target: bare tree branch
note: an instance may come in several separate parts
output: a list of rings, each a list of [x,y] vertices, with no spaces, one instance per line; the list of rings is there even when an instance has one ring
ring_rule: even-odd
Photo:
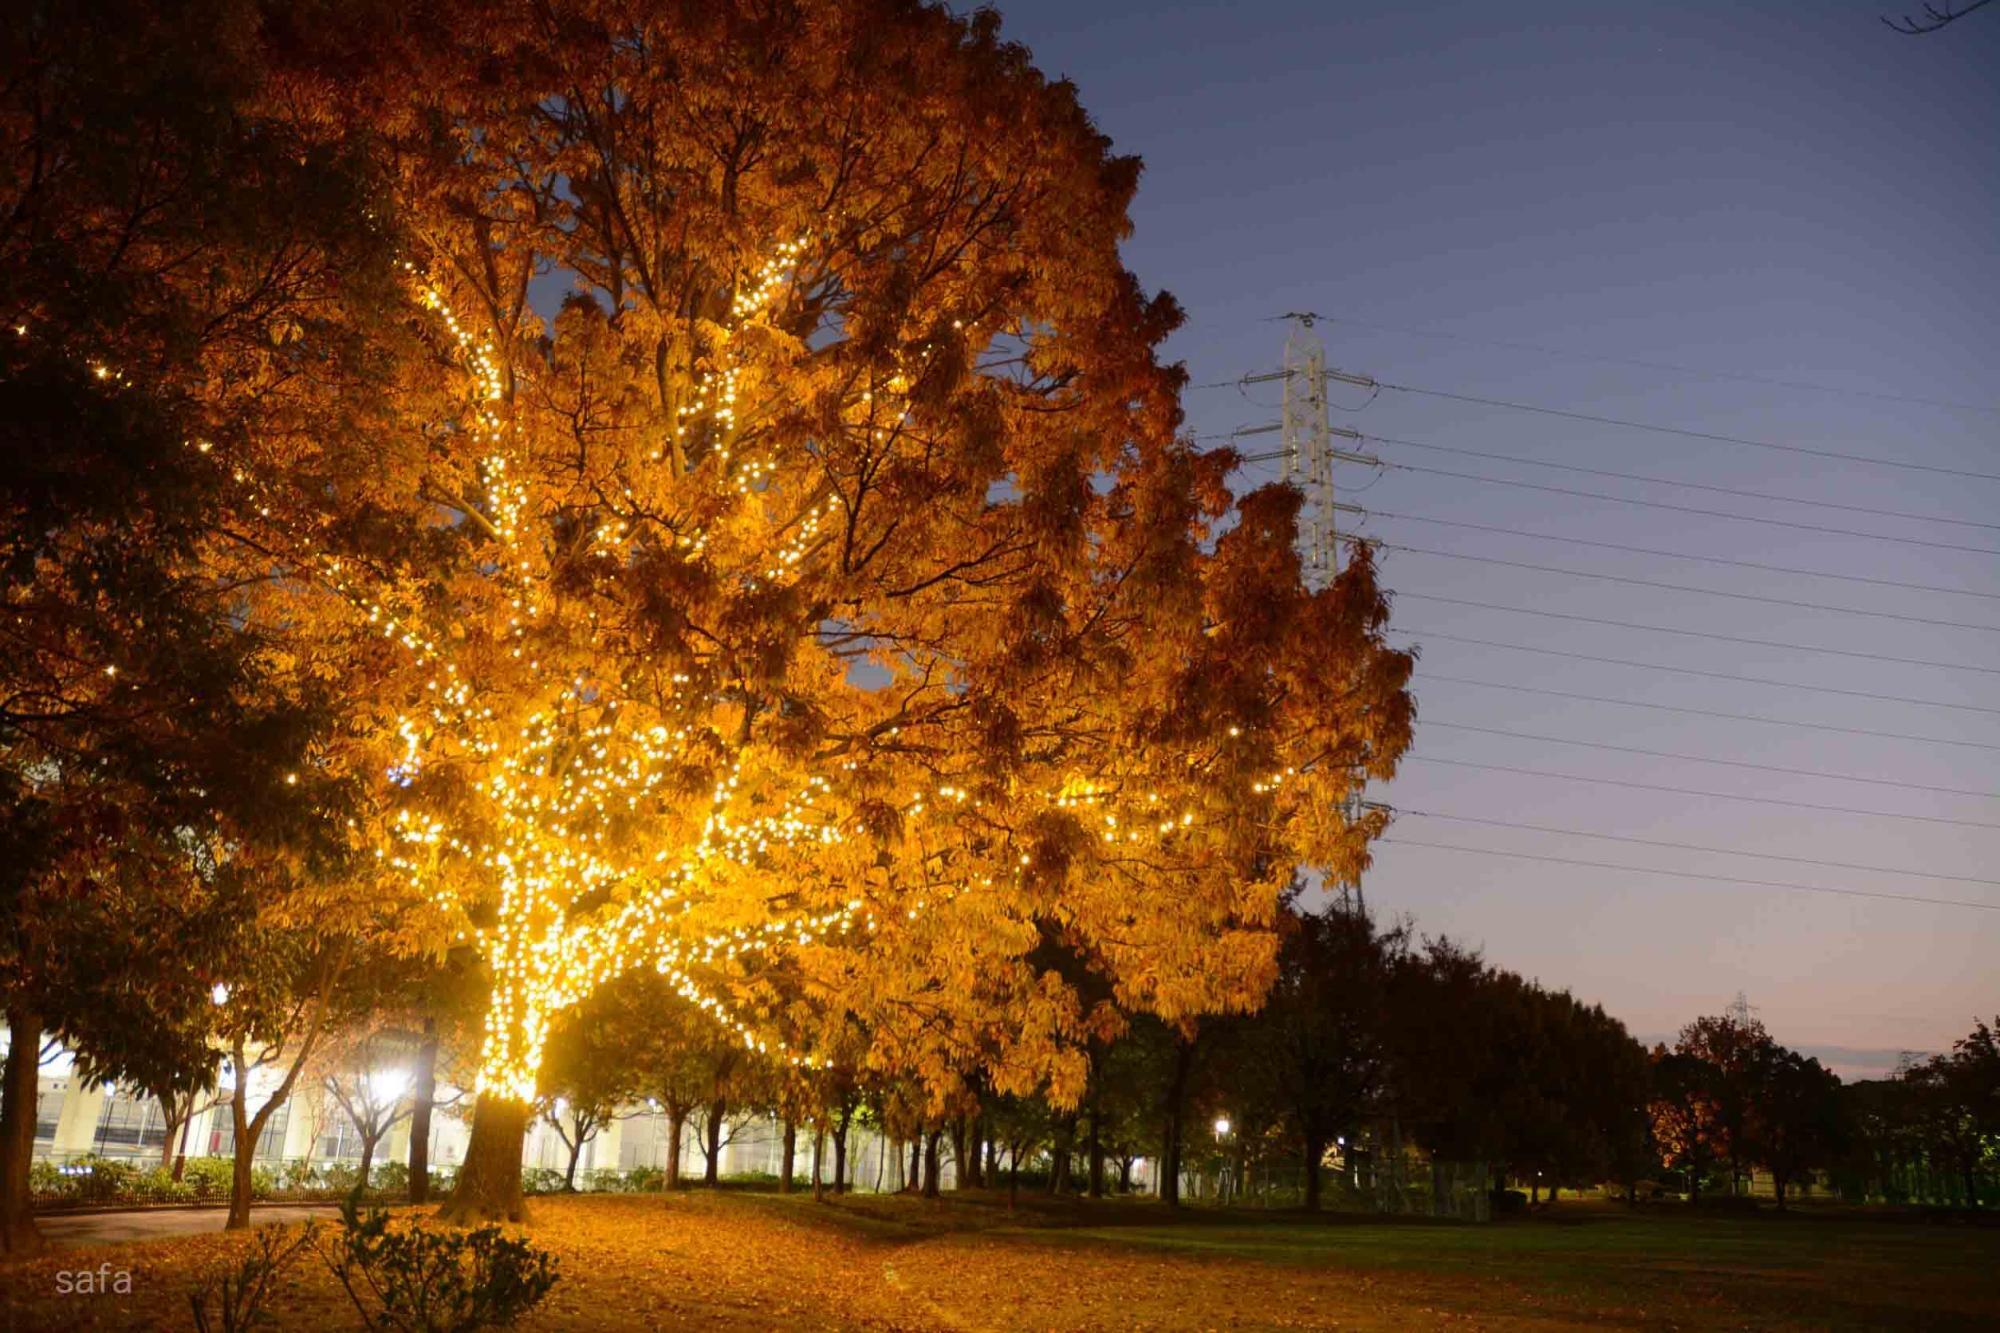
[[[1893,31],[1904,35],[1919,36],[1934,32],[1988,4],[1992,0],[1973,0],[1957,10],[1947,6],[1942,9],[1926,1],[1922,19],[1907,15],[1893,19],[1885,15],[1880,20]]]

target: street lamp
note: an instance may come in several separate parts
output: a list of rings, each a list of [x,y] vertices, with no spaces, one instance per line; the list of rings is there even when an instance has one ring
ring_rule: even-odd
[[[1226,1205],[1229,1200],[1232,1182],[1227,1162],[1224,1158],[1218,1168],[1217,1186],[1218,1202]],[[1214,1119],[1213,1128],[1218,1148],[1229,1135],[1232,1127],[1231,1121],[1225,1114]]]

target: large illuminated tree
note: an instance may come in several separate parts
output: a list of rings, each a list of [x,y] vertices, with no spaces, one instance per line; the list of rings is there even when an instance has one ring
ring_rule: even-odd
[[[941,1105],[976,1066],[1007,1088],[1081,1089],[1081,1041],[1140,1009],[1175,1018],[1254,1004],[1273,971],[1275,901],[1301,862],[1352,873],[1376,827],[1340,814],[1362,777],[1387,774],[1408,737],[1407,660],[1378,641],[1385,610],[1364,556],[1330,592],[1307,595],[1292,550],[1295,496],[1274,489],[1231,504],[1225,456],[1200,456],[1176,439],[1178,375],[1155,358],[1179,312],[1142,292],[1117,255],[1139,164],[1112,156],[1065,84],[1047,82],[985,13],[967,19],[901,0],[823,0],[773,9],[570,3],[480,7],[462,62],[429,70],[427,110],[396,143],[409,276],[441,363],[460,371],[460,405],[432,423],[433,461],[421,493],[448,515],[438,535],[454,554],[361,596],[412,666],[395,720],[393,865],[455,914],[493,985],[472,1143],[451,1210],[458,1215],[518,1215],[521,1140],[551,1020],[620,973],[650,967],[747,1045],[782,1060],[815,1060],[817,1034],[862,1019],[873,1063],[921,1074]],[[554,273],[575,290],[546,324],[528,299],[533,281]]]

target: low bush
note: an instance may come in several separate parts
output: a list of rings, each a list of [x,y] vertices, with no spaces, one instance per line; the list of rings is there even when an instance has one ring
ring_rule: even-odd
[[[530,1167],[523,1170],[523,1192],[530,1195],[539,1195],[563,1192],[566,1184],[564,1173],[548,1167]]]
[[[388,1212],[377,1209],[361,1215],[351,1198],[343,1203],[340,1231],[321,1252],[368,1328],[406,1333],[442,1333],[513,1324],[543,1300],[558,1279],[556,1259],[521,1239],[509,1239],[497,1225],[469,1231],[413,1225],[393,1226]]]
[[[251,1249],[234,1268],[219,1268],[188,1295],[196,1333],[239,1333],[268,1323],[262,1307],[273,1289],[273,1282],[301,1251],[314,1244],[317,1223],[308,1223],[295,1234],[282,1227],[261,1227],[252,1232]]]
[[[622,1189],[631,1192],[656,1192],[664,1189],[665,1179],[664,1170],[658,1167],[638,1166],[624,1173]]]
[[[192,1190],[198,1200],[228,1195],[231,1187],[234,1164],[228,1159],[209,1157],[191,1157],[185,1163],[181,1181]]]
[[[1528,1196],[1524,1191],[1513,1189],[1494,1189],[1489,1192],[1490,1207],[1493,1215],[1498,1216],[1518,1215],[1526,1212],[1529,1202]]]
[[[136,1202],[151,1203],[182,1203],[195,1201],[195,1191],[183,1181],[176,1181],[168,1169],[156,1167],[134,1177],[129,1185],[130,1195]]]

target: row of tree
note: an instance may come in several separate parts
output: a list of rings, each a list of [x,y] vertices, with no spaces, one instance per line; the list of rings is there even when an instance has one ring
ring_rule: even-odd
[[[2000,1058],[1992,1029],[1982,1023],[1950,1052],[1910,1065],[1890,1081],[1846,1085],[1814,1059],[1780,1045],[1743,1002],[1690,1023],[1672,1044],[1648,1050],[1603,1010],[1508,972],[1445,939],[1419,940],[1407,924],[1381,930],[1363,910],[1334,906],[1311,912],[1294,903],[1284,913],[1278,978],[1261,1010],[1184,1026],[1144,1020],[1090,1049],[1086,1089],[1074,1106],[973,1088],[943,1109],[889,1081],[835,1069],[801,1079],[712,1040],[700,1023],[658,1024],[662,998],[623,988],[555,1038],[551,1090],[591,1124],[646,1101],[664,1110],[670,1126],[668,1180],[679,1182],[679,1144],[690,1117],[703,1126],[709,1181],[731,1114],[773,1114],[793,1126],[830,1134],[838,1189],[851,1125],[865,1122],[934,1164],[940,1143],[961,1184],[999,1183],[998,1169],[1034,1162],[1049,1190],[1129,1190],[1137,1161],[1152,1161],[1161,1197],[1177,1203],[1184,1178],[1223,1171],[1240,1193],[1253,1178],[1283,1184],[1267,1192],[1317,1209],[1331,1177],[1387,1206],[1412,1207],[1406,1171],[1412,1160],[1472,1167],[1479,1187],[1515,1179],[1531,1191],[1611,1185],[1635,1200],[1668,1188],[1698,1202],[1706,1189],[1739,1194],[1761,1170],[1782,1208],[1801,1185],[1825,1181],[1853,1199],[1913,1198],[1975,1206],[1991,1203],[2000,1154]],[[913,1164],[911,1187],[937,1187]]]

